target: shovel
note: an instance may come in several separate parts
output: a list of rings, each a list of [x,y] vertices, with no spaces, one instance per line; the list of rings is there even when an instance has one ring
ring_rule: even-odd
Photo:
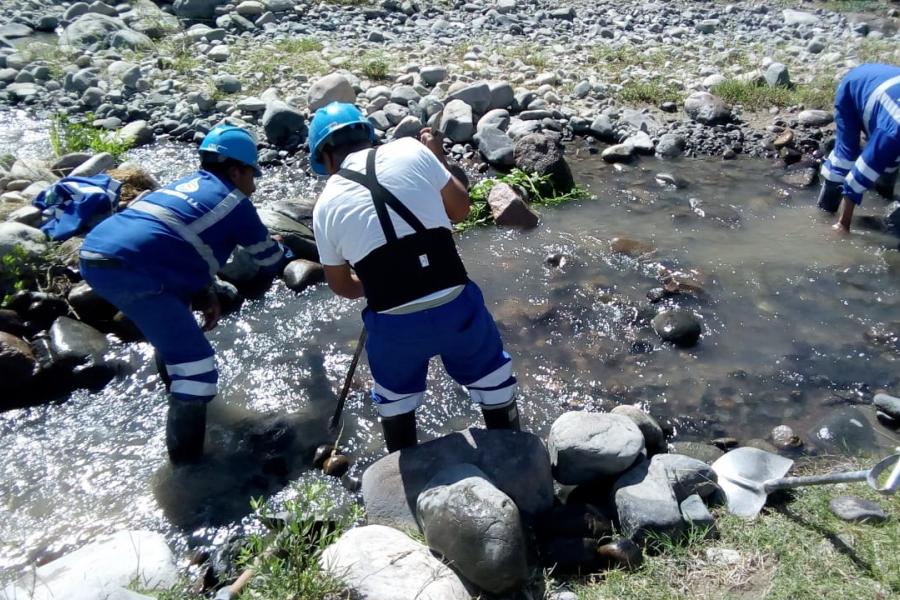
[[[742,447],[729,452],[715,461],[711,466],[718,477],[718,483],[726,495],[728,511],[733,514],[750,518],[755,517],[765,504],[768,494],[774,491],[812,485],[866,481],[870,487],[883,494],[893,494],[900,486],[900,454],[891,455],[867,470],[798,477],[784,477],[793,464],[793,461],[773,453],[750,447]],[[893,468],[882,486],[879,482],[881,475]]]

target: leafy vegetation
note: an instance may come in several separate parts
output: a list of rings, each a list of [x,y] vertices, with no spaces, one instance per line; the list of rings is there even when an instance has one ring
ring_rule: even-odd
[[[251,567],[256,573],[240,597],[248,599],[283,600],[324,600],[338,598],[343,586],[337,581],[319,568],[319,559],[323,551],[353,525],[362,520],[361,508],[354,504],[346,513],[338,514],[338,508],[330,497],[324,482],[307,483],[297,490],[297,497],[285,503],[284,509],[288,515],[283,525],[272,532],[251,535],[243,546],[237,564],[239,572]],[[187,582],[183,582],[174,589],[158,595],[158,600],[199,600],[204,597],[192,592]],[[262,500],[250,502],[262,523],[277,519],[264,504]]]
[[[768,600],[828,599],[881,600],[900,596],[900,502],[897,496],[885,497],[860,484],[838,488],[831,486],[802,488],[794,492],[794,498],[789,504],[769,509],[753,522],[725,513],[724,509],[715,509],[718,539],[707,539],[703,531],[695,530],[681,544],[661,539],[661,549],[656,555],[647,557],[643,566],[634,572],[613,571],[577,582],[573,589],[581,600],[640,600],[737,599],[764,598]],[[888,520],[880,524],[853,524],[842,521],[832,514],[828,505],[832,498],[848,493],[879,502],[888,514]],[[723,549],[737,551],[728,562],[717,562],[711,555]],[[854,469],[868,463],[853,460],[851,464],[841,464],[839,468]],[[828,470],[818,462],[814,472]]]
[[[26,289],[29,280],[33,276],[33,272],[28,255],[20,245],[16,245],[7,253],[0,258],[0,294],[2,294],[2,301],[0,305],[6,304],[16,292]]]
[[[824,74],[818,76],[809,83],[799,83],[792,87],[772,86],[756,81],[741,81],[733,79],[728,80],[712,88],[712,93],[719,96],[728,103],[742,105],[745,109],[754,110],[766,109],[773,106],[782,107],[801,105],[807,108],[827,109],[833,106],[836,83],[833,77]]]
[[[365,77],[375,80],[383,80],[388,78],[391,67],[391,63],[386,54],[379,51],[364,53],[359,62],[359,70]]]
[[[475,227],[490,224],[493,220],[488,198],[493,187],[499,183],[505,183],[520,189],[529,200],[532,205],[543,206],[555,206],[572,200],[588,198],[590,194],[583,188],[576,185],[571,191],[564,193],[557,193],[553,187],[549,176],[540,176],[533,174],[529,174],[519,169],[513,169],[510,173],[497,178],[489,178],[481,181],[472,186],[469,192],[471,203],[470,213],[466,220],[456,224],[455,231],[465,231]]]
[[[280,39],[267,44],[246,43],[233,50],[228,64],[231,72],[245,71],[240,76],[250,93],[256,93],[283,82],[294,74],[311,75],[315,76],[324,74],[330,67],[322,55],[323,44],[316,39],[309,37]],[[250,71],[246,70],[249,64]]]
[[[658,81],[630,81],[623,84],[616,96],[623,102],[628,103],[638,103],[659,105],[664,102],[676,102],[682,99],[682,94],[675,88]]]
[[[62,113],[57,113],[52,119],[50,124],[49,137],[52,149],[57,156],[61,156],[73,152],[91,151],[97,153],[106,152],[112,155],[118,160],[130,149],[131,144],[128,140],[124,140],[102,129],[94,127],[89,123],[95,118],[91,113],[85,114],[85,121],[81,122],[72,121],[68,116]]]

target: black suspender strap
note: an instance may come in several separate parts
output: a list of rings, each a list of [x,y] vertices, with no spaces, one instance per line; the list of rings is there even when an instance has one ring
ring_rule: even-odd
[[[349,169],[342,169],[336,174],[363,186],[370,191],[378,218],[388,243],[395,242],[398,238],[387,210],[388,206],[404,221],[418,233],[426,231],[425,227],[412,211],[407,207],[393,194],[378,182],[375,171],[376,149],[371,149],[367,156],[365,175]]]

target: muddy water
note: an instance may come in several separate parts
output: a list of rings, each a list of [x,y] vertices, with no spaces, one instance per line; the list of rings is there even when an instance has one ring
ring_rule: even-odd
[[[897,389],[897,350],[867,341],[864,331],[897,325],[900,288],[897,240],[882,232],[862,228],[848,238],[835,237],[812,206],[814,191],[796,191],[779,182],[771,166],[759,162],[688,161],[665,163],[649,159],[621,171],[579,151],[571,158],[576,177],[596,198],[542,211],[542,226],[529,234],[487,228],[460,235],[459,244],[472,278],[481,285],[517,367],[524,427],[544,435],[555,416],[571,408],[608,409],[621,402],[642,404],[684,441],[730,435],[741,439],[764,438],[774,425],[786,423],[805,436],[838,408],[864,402],[876,388]],[[128,527],[164,531],[178,549],[224,541],[246,521],[250,497],[279,495],[295,480],[322,477],[304,472],[312,448],[327,435],[325,427],[359,335],[361,303],[336,299],[323,285],[296,296],[278,284],[261,299],[250,301],[209,335],[219,355],[221,394],[211,409],[207,462],[200,467],[172,471],[166,464],[163,437],[164,397],[146,344],[116,347],[121,375],[101,393],[78,392],[59,404],[0,414],[0,459],[4,467],[0,529],[0,578],[7,579],[29,564],[45,562],[103,532]],[[479,422],[479,413],[435,361],[420,419],[425,439]],[[363,360],[347,405],[342,444],[354,460],[356,473],[382,453],[378,424],[364,394],[369,374]],[[704,330],[699,346],[685,351],[661,344],[646,319],[664,306],[681,306],[701,318]],[[131,153],[164,180],[186,173],[193,163],[192,150],[176,145],[161,145]],[[41,157],[47,146],[39,124],[19,117],[0,135],[0,150]],[[257,196],[261,201],[311,195],[318,184],[281,168],[266,173]],[[671,273],[698,293],[668,298],[651,307],[646,294]],[[608,242],[617,235],[643,242],[648,252],[634,257],[613,253]],[[898,442],[877,424],[869,446],[885,448]],[[655,173],[669,171],[687,183],[683,189],[659,185]],[[870,197],[862,213],[878,214],[884,202]]]

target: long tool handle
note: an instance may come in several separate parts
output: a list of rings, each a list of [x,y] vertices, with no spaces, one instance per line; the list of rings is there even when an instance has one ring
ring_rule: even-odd
[[[869,470],[858,471],[811,476],[791,477],[787,477],[765,481],[763,486],[766,493],[776,490],[793,488],[806,486],[865,481],[869,473]]]
[[[356,349],[341,391],[335,411],[329,423],[329,427],[332,431],[336,430],[340,422],[344,406],[363,348],[364,348],[367,335],[367,331],[364,327],[360,334]]]

